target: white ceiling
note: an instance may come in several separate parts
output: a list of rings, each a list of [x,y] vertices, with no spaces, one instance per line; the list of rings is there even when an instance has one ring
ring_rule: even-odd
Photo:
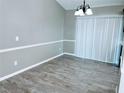
[[[107,6],[120,5],[124,5],[124,0],[86,0],[86,3],[90,4],[91,7],[100,7]],[[72,10],[77,8],[77,6],[79,6],[82,2],[84,0],[56,0],[64,9],[68,10]]]

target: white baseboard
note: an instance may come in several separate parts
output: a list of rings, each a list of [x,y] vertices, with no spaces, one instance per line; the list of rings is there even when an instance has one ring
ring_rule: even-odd
[[[56,56],[52,57],[48,59],[38,63],[28,67],[18,71],[8,75],[1,78],[0,77],[0,81],[2,81],[8,79],[21,73],[36,67],[42,64],[52,60],[63,55],[63,54],[63,53]]]
[[[63,54],[73,56],[80,58],[82,58],[82,57],[75,55],[77,54],[71,53],[64,52]],[[85,58],[86,59],[99,61],[104,63],[108,63],[113,64],[112,62],[104,61],[95,59]]]
[[[65,55],[69,55],[77,57],[75,54],[71,53],[64,52],[63,54]]]
[[[0,77],[0,81],[2,81],[17,75],[31,69],[36,67],[51,60],[52,60],[65,54],[68,55],[69,55],[81,58],[81,57],[74,55],[76,54],[70,53],[64,52],[66,53],[62,53],[56,56],[52,57],[48,59],[38,63],[28,67],[21,70],[20,70],[8,75],[1,78]],[[101,62],[102,62],[102,61],[101,60]]]

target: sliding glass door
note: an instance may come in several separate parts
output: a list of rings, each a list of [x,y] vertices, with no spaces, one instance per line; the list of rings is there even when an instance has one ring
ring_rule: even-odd
[[[118,60],[119,50],[119,46],[121,37],[122,29],[122,17],[116,16],[108,16],[110,17],[104,16],[105,17],[101,16],[103,17],[84,17],[77,18],[76,29],[76,39],[75,50],[75,54],[80,57],[85,58],[97,60],[111,63],[118,64]]]

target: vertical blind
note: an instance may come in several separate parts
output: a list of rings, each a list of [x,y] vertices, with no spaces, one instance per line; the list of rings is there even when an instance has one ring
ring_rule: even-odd
[[[122,17],[118,16],[120,17],[97,17],[77,18],[76,25],[76,37],[75,50],[75,54],[80,57],[85,58],[97,60],[101,61],[106,62],[117,64],[117,61],[119,53],[119,46],[121,37],[122,27]]]

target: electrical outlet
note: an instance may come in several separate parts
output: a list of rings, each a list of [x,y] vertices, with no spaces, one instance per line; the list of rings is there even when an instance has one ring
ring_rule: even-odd
[[[18,61],[16,59],[14,62],[14,66],[17,66],[18,65]]]
[[[16,41],[19,41],[19,36],[16,36]]]

